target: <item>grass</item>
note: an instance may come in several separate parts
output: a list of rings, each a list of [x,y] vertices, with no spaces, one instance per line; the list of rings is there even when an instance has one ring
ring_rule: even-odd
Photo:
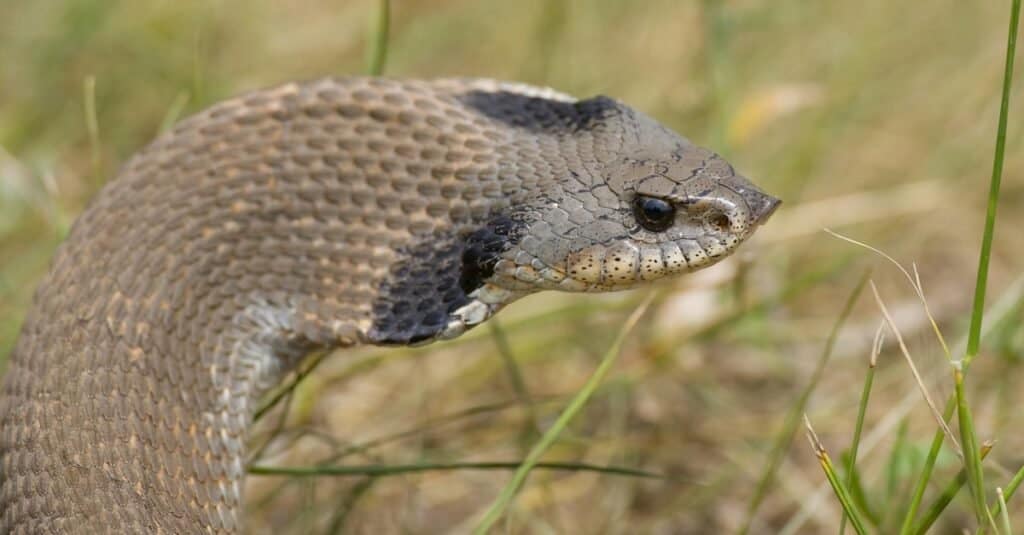
[[[390,0],[378,0],[379,6],[371,33],[372,37],[372,46],[368,48],[367,74],[378,76],[383,74],[386,63],[391,11]]]
[[[649,307],[654,295],[650,294],[626,320],[615,339],[602,358],[598,367],[583,386],[578,391],[550,428],[539,438],[511,479],[495,499],[473,531],[481,535],[488,533],[504,513],[534,467],[538,465],[540,458],[549,451],[572,420],[576,417],[593,395],[618,358],[626,337]]]
[[[579,1],[304,2],[294,5],[264,0],[117,4],[88,0],[0,4],[0,239],[0,356],[9,353],[36,283],[67,227],[99,186],[137,149],[178,119],[226,96],[285,80],[370,71],[402,76],[483,75],[543,84],[581,95],[604,93],[619,97],[700,143],[710,145],[787,204],[742,252],[715,269],[657,286],[655,299],[598,388],[583,387],[642,295],[572,296],[547,294],[529,298],[500,314],[500,329],[479,329],[454,342],[416,349],[357,351],[325,358],[267,408],[253,443],[255,475],[247,480],[248,524],[253,533],[471,531],[499,496],[509,497],[497,528],[512,533],[645,533],[664,532],[833,533],[840,530],[893,533],[1006,532],[1024,525],[1019,489],[1024,465],[1024,328],[1020,267],[1023,263],[1024,191],[1024,134],[1007,55],[1008,2],[771,2]],[[868,267],[891,322],[872,299],[857,301],[836,333],[827,364],[822,354],[852,289]],[[820,229],[830,228],[915,267],[902,274],[883,258],[833,238]],[[819,438],[813,448],[788,438],[805,412]],[[581,391],[590,397],[564,425],[553,425]],[[556,432],[547,448],[523,461],[540,436]],[[529,479],[502,474],[534,463]],[[959,382],[950,362],[963,360]],[[979,178],[992,169],[987,189]]]
[[[847,484],[841,481],[837,471],[823,445],[811,425],[809,420],[805,418],[808,440],[818,459],[829,483],[842,506],[844,513],[844,518],[848,519],[853,528],[859,535],[867,534],[866,522],[854,503],[851,493]]]
[[[847,299],[825,343],[824,348],[810,379],[792,407],[769,457],[765,463],[765,469],[757,484],[755,493],[747,508],[746,520],[738,533],[743,534],[748,532],[757,510],[770,490],[777,476],[777,471],[792,442],[801,417],[804,413],[808,400],[816,388],[831,358],[839,331],[848,318],[868,279],[870,271],[866,271]],[[811,444],[821,444],[815,439]]]
[[[901,533],[925,533],[946,508],[961,486],[966,482],[970,491],[977,532],[984,533],[990,528],[996,533],[1001,533],[986,497],[987,490],[982,462],[992,445],[980,447],[974,423],[974,416],[968,403],[964,385],[966,367],[978,354],[987,283],[1005,153],[1006,132],[1021,0],[1012,0],[1011,8],[999,116],[987,207],[965,356],[952,362],[954,389],[954,395],[944,412],[940,414],[916,368],[898,330],[872,282],[872,288],[879,306],[890,329],[895,335],[926,401],[935,415],[938,426],[929,454],[904,517]],[[926,512],[923,520],[911,530],[923,493],[929,483],[937,454],[942,444],[942,437],[947,438],[962,460],[964,468],[955,481]],[[826,454],[815,436],[812,443],[831,484],[845,511],[858,533],[864,533],[863,522],[859,520],[846,488],[831,471]],[[928,307],[915,265],[915,276],[911,281],[947,355],[949,351]],[[946,424],[949,414],[955,406],[962,447],[957,444]],[[1011,534],[1009,517],[1000,516],[1003,533]],[[1001,488],[996,488],[1000,501],[997,505],[1004,513],[1007,506]],[[857,431],[854,436],[859,435],[862,416],[858,415]],[[909,280],[909,274],[901,268]]]

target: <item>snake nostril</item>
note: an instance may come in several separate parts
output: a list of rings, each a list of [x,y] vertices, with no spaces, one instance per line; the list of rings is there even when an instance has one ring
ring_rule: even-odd
[[[722,212],[716,212],[710,216],[708,220],[713,229],[719,232],[728,232],[732,226],[732,222],[728,215]]]

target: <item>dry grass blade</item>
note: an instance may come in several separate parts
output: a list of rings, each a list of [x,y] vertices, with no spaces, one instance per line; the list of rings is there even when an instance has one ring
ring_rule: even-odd
[[[925,180],[874,190],[864,191],[812,201],[806,201],[773,215],[773,224],[759,231],[759,238],[768,242],[778,242],[817,233],[823,225],[833,228],[893,218],[905,215],[932,211],[946,202],[947,186],[940,180]]]
[[[910,368],[918,386],[937,423],[958,454],[962,457],[962,452],[960,446],[934,402],[914,362],[899,330],[892,318],[873,281],[870,284],[873,294],[889,328],[896,338],[898,345]]]
[[[952,360],[952,355],[946,342],[931,311],[918,277],[911,276],[910,272],[891,256],[879,249],[862,242],[835,232],[827,228],[823,231],[833,236],[849,243],[862,247],[875,253],[886,259],[900,270],[906,278],[917,295],[924,309],[926,315],[932,327],[934,333],[948,359]],[[916,275],[916,265],[912,267]]]
[[[826,450],[814,430],[808,417],[804,414],[804,421],[807,432],[807,437],[834,492],[841,504],[846,516],[849,520],[850,524],[859,535],[865,535],[867,532],[865,524],[855,506],[848,488],[842,482],[838,476]]]

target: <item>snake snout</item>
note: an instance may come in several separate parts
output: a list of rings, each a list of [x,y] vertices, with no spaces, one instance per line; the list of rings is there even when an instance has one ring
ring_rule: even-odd
[[[730,189],[739,194],[748,210],[747,219],[751,230],[767,221],[782,202],[781,200],[763,191],[744,177],[738,175],[730,178]]]
[[[748,199],[748,203],[751,207],[752,211],[752,218],[755,225],[760,225],[767,221],[775,211],[783,202],[779,199],[764,193],[759,192],[755,199],[751,200]]]
[[[752,227],[756,227],[768,220],[782,202],[782,201],[763,192],[756,188],[752,187],[750,188],[744,188],[741,194],[744,201],[751,211],[750,215]]]

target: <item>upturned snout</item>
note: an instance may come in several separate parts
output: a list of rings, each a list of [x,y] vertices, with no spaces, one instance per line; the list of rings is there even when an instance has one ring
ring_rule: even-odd
[[[739,194],[748,208],[748,214],[751,230],[767,221],[783,201],[763,191],[743,176],[737,175],[725,180],[725,186]]]

